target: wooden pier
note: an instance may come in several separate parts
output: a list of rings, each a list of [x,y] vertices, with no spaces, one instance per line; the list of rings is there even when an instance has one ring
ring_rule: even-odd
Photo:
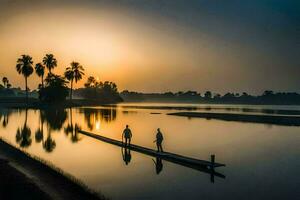
[[[225,177],[224,175],[214,171],[215,168],[218,167],[225,166],[225,164],[223,164],[215,162],[215,156],[211,154],[211,161],[201,160],[184,156],[168,152],[158,152],[155,150],[148,148],[132,144],[129,146],[124,146],[124,142],[116,140],[96,134],[89,132],[81,130],[77,131],[82,134],[102,141],[108,143],[125,148],[154,157],[158,157],[164,160],[177,164],[190,168],[217,176],[222,178],[226,178]]]

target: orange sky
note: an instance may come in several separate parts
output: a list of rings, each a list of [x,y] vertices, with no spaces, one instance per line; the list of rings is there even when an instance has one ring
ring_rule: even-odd
[[[229,90],[234,91],[246,91],[255,92],[274,87],[271,83],[264,81],[266,75],[272,73],[275,78],[280,77],[282,69],[277,61],[278,68],[271,68],[274,64],[270,57],[271,53],[239,41],[230,41],[210,33],[198,27],[189,26],[156,14],[144,15],[121,6],[77,5],[66,4],[62,6],[35,5],[30,9],[22,9],[18,6],[9,3],[3,4],[8,7],[2,14],[0,36],[0,77],[7,76],[13,85],[24,87],[23,79],[15,70],[16,59],[22,54],[28,54],[32,56],[35,63],[40,62],[46,53],[53,53],[58,61],[58,66],[55,70],[56,73],[62,74],[66,66],[73,60],[80,62],[86,69],[86,77],[75,87],[81,87],[89,75],[97,76],[102,80],[110,80],[116,82],[121,90],[125,89],[152,92],[187,90],[194,90],[203,91],[209,89],[221,92]],[[32,90],[37,87],[39,80],[35,74],[29,78],[29,86]],[[295,82],[282,84],[278,89],[296,89]],[[257,67],[256,71],[251,70],[253,66]]]

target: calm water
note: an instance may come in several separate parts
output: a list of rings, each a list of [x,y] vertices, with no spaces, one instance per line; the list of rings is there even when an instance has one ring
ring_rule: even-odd
[[[218,199],[222,198],[231,199],[290,199],[300,195],[299,189],[300,181],[300,127],[282,126],[200,119],[165,115],[175,110],[161,109],[141,109],[117,106],[112,107],[78,108],[74,109],[42,111],[36,110],[0,110],[0,136],[25,151],[49,161],[58,167],[78,178],[91,188],[113,199]],[[132,143],[155,149],[154,138],[156,129],[160,127],[165,137],[164,150],[187,156],[209,160],[211,154],[216,154],[216,162],[225,163],[226,167],[217,168],[216,171],[226,176],[225,178],[215,177],[213,183],[209,174],[165,161],[156,166],[156,159],[142,154],[131,151],[131,157],[124,161],[121,148],[72,132],[71,124],[85,130],[100,134],[114,139],[121,140],[121,132],[128,123],[133,133]],[[287,109],[298,110],[300,107],[291,107]],[[275,109],[286,109],[279,107]]]

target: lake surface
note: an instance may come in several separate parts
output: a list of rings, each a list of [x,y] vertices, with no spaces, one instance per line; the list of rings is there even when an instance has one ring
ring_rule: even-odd
[[[0,109],[0,137],[29,153],[48,161],[79,179],[94,190],[112,199],[240,199],[292,199],[300,195],[299,187],[300,183],[300,127],[292,126],[283,126],[201,119],[166,115],[176,109],[185,110],[189,107],[207,107],[207,105],[173,104],[122,104],[117,106],[76,108],[61,110],[26,110]],[[225,163],[226,167],[215,168],[217,172],[225,176],[212,178],[210,174],[165,161],[160,161],[152,157],[132,151],[125,156],[122,148],[74,132],[75,127],[121,141],[122,131],[127,123],[130,127],[133,133],[132,143],[154,149],[154,144],[156,129],[160,127],[165,139],[163,145],[165,151],[200,159],[209,160],[211,154],[216,154],[216,162]],[[300,111],[300,106],[240,106],[230,105],[231,108],[252,108],[257,113],[259,109],[290,110]],[[213,108],[225,108],[229,106],[215,105],[208,105]],[[238,110],[223,109],[223,112],[237,112]],[[160,108],[163,106],[171,106],[174,108]],[[151,106],[151,109],[144,107]]]

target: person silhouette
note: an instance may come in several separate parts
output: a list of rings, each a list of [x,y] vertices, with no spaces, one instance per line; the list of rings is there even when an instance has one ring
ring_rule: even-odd
[[[153,159],[152,159],[156,167],[156,173],[157,175],[162,171],[163,167],[162,159],[160,157],[156,157],[156,161]]]
[[[122,142],[124,137],[125,139],[125,146],[130,146],[130,144],[132,136],[131,130],[130,130],[128,125],[126,125],[126,127],[123,132],[122,137]]]
[[[131,160],[131,152],[129,148],[125,147],[126,148],[122,147],[122,154],[123,160],[127,166],[130,162]]]
[[[161,133],[160,128],[157,129],[156,140],[153,142],[156,142],[157,148],[157,152],[163,152],[162,144],[164,137],[163,139],[163,134]]]

